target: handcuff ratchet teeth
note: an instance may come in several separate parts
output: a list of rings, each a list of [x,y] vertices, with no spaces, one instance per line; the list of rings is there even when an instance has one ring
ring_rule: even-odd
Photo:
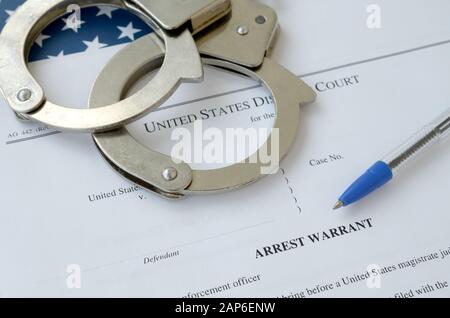
[[[242,74],[258,81],[265,85],[273,96],[276,109],[276,117],[274,126],[279,132],[279,159],[283,158],[296,138],[300,119],[300,104],[313,102],[316,96],[314,91],[300,79],[278,64],[269,59],[266,55],[271,47],[278,24],[275,12],[269,7],[247,0],[232,0],[232,11],[224,22],[199,33],[195,39],[203,59],[203,63]],[[175,163],[172,158],[145,147],[132,137],[126,128],[122,127],[117,130],[93,134],[94,141],[107,162],[118,172],[135,183],[162,196],[169,198],[177,198],[191,194],[201,194],[234,189],[250,184],[263,176],[261,172],[262,162],[250,163],[246,160],[230,166],[214,170],[193,170],[187,163]],[[155,45],[151,35],[142,38],[131,44],[118,53],[101,72],[92,90],[89,104],[92,109],[119,101],[129,87],[142,75],[159,67],[164,53],[160,46]],[[270,135],[265,145],[259,149],[270,149],[267,144],[271,142]]]
[[[77,4],[81,7],[96,4],[94,0],[27,0],[9,20],[0,36],[0,90],[8,103],[19,118],[34,120],[58,129],[90,132],[105,131],[130,123],[149,113],[153,108],[161,105],[174,91],[181,82],[200,81],[203,76],[203,70],[198,50],[191,34],[199,31],[218,20],[230,11],[230,0],[186,0],[180,1],[156,0],[100,0],[100,4],[107,4],[133,10],[141,16],[155,29],[155,33],[163,39],[165,48],[165,58],[160,70],[154,79],[140,91],[126,99],[100,108],[76,109],[60,106],[48,101],[42,88],[28,71],[26,58],[34,39],[49,22],[64,14],[69,5]]]

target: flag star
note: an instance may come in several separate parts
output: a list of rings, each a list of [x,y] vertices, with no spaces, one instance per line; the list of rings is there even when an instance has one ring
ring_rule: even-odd
[[[117,26],[121,32],[120,36],[117,38],[120,39],[127,37],[131,40],[133,41],[135,38],[135,34],[141,31],[140,29],[135,29],[133,26],[132,22],[131,22],[125,27]]]
[[[61,51],[58,55],[54,56],[49,55],[47,56],[49,60],[52,60],[60,58],[64,56],[64,51]]]
[[[99,37],[97,35],[94,40],[90,41],[82,41],[87,47],[86,51],[95,50],[97,50],[103,48],[107,46],[107,44],[100,43],[99,41]]]
[[[8,15],[8,19],[7,17],[6,21],[7,23],[9,19],[15,12],[15,10],[5,10],[5,11]]]
[[[112,12],[118,10],[118,8],[115,8],[111,6],[98,6],[96,7],[100,10],[99,11],[96,16],[100,16],[105,15],[111,19],[112,19]]]
[[[76,14],[73,14],[66,18],[61,19],[63,20],[65,24],[61,31],[64,31],[70,29],[77,33],[78,33],[78,29],[80,29],[82,24],[83,24],[86,22],[79,19],[78,18]]]
[[[52,37],[49,36],[41,33],[37,38],[36,37],[35,43],[42,48],[43,46],[43,41]]]

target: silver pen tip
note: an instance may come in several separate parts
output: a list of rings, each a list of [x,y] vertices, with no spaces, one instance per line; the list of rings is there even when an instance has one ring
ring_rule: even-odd
[[[333,208],[333,210],[337,210],[343,207],[344,207],[344,203],[342,201],[338,201]]]

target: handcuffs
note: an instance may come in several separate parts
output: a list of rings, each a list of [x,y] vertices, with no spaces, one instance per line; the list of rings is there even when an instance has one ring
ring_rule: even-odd
[[[174,91],[182,81],[198,81],[202,79],[203,71],[198,51],[191,34],[201,30],[226,14],[231,10],[229,0],[178,0],[174,1],[160,0],[101,0],[102,3],[129,9],[143,18],[158,34],[164,41],[166,50],[165,59],[161,69],[153,80],[139,92],[124,100],[104,107],[93,109],[76,109],[59,106],[46,100],[43,90],[29,72],[26,65],[26,56],[35,38],[49,22],[65,13],[68,6],[74,3],[81,6],[91,5],[96,1],[88,0],[31,0],[24,3],[9,20],[0,37],[0,88],[7,102],[20,117],[34,120],[58,129],[92,132],[110,130],[132,122],[149,113],[152,109],[161,105]]]
[[[61,15],[69,1],[63,0],[28,0],[10,20],[0,37],[0,88],[6,100],[19,117],[37,121],[58,129],[92,132],[95,143],[103,156],[113,168],[132,182],[167,198],[178,198],[188,195],[230,190],[245,186],[264,176],[261,172],[262,162],[250,163],[245,160],[230,166],[213,170],[193,170],[187,163],[175,163],[172,158],[145,147],[132,137],[124,126],[144,116],[162,104],[173,93],[180,83],[198,81],[203,77],[202,63],[241,74],[261,82],[272,93],[276,110],[274,128],[279,130],[279,158],[283,158],[296,138],[300,119],[300,104],[313,102],[316,96],[314,91],[300,79],[278,64],[268,58],[278,27],[277,16],[273,9],[250,0],[114,0],[101,2],[133,10],[145,19],[154,29],[155,33],[144,37],[127,46],[112,58],[97,78],[91,93],[88,109],[70,109],[53,104],[45,100],[44,92],[28,72],[25,57],[34,38],[47,22]],[[153,79],[138,92],[125,99],[123,97],[129,87],[145,74],[160,67],[159,71]],[[270,135],[265,144],[258,151],[268,148],[271,141]],[[93,4],[88,0],[77,0],[78,5]]]

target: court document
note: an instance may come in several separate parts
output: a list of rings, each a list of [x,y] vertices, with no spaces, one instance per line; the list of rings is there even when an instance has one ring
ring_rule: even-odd
[[[368,167],[450,106],[450,2],[445,0],[375,0],[268,0],[264,1],[278,12],[281,30],[271,57],[308,83],[318,93],[316,102],[302,107],[298,138],[277,173],[245,188],[227,193],[188,197],[175,201],[168,201],[123,179],[102,158],[89,134],[63,133],[43,125],[18,121],[4,100],[0,101],[0,296],[85,297],[93,296],[156,297],[269,297],[292,298],[327,297],[390,297],[405,298],[450,296],[450,210],[450,143],[442,143],[414,162],[390,184],[359,203],[337,212],[331,208],[343,190]],[[205,67],[205,83],[185,84],[161,108],[128,127],[131,134],[145,145],[170,154],[172,129],[167,121],[182,123],[190,129],[197,118],[207,127],[272,127],[275,109],[267,89],[250,80]],[[45,89],[49,100],[73,107],[86,105],[91,87],[97,75],[110,58],[128,44],[102,45],[107,39],[93,36],[85,45],[90,49],[72,54],[67,51],[31,62],[30,69]],[[133,34],[142,27],[126,22],[117,29],[118,37],[134,39]],[[99,11],[99,18],[117,17],[119,11]],[[51,40],[40,37],[42,48]],[[207,165],[196,165],[200,169],[212,169]],[[131,90],[138,89],[143,79]]]

